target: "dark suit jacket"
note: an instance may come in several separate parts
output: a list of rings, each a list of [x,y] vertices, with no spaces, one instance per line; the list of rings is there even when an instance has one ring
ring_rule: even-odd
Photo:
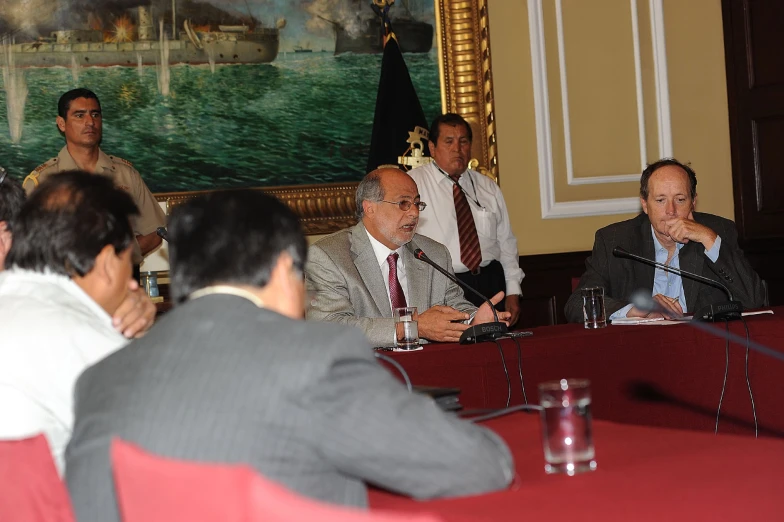
[[[307,312],[307,319],[338,322],[358,327],[363,330],[373,346],[387,346],[395,344],[395,330],[389,298],[381,270],[364,226],[361,222],[354,227],[342,230],[318,241],[310,247],[305,271],[307,287],[312,296]],[[401,250],[408,283],[408,305],[417,307],[419,314],[436,305],[445,305],[470,314],[476,311],[476,307],[466,300],[462,289],[424,262],[414,258],[413,249],[420,248],[436,263],[453,273],[451,258],[445,246],[427,237],[416,234],[410,243]]]
[[[420,498],[478,493],[504,487],[513,477],[512,459],[504,443],[493,432],[442,413],[430,398],[411,394],[376,361],[361,331],[340,325],[291,320],[240,297],[217,294],[187,302],[167,314],[145,336],[88,369],[78,380],[75,391],[75,426],[66,453],[66,480],[79,521],[118,521],[109,457],[110,438],[118,436],[157,454],[185,460],[248,464],[264,475],[308,496],[333,503],[362,506],[366,505],[366,482]]]
[[[581,289],[598,286],[605,287],[605,304],[607,316],[629,304],[631,294],[638,289],[653,290],[655,267],[628,259],[614,257],[611,252],[616,246],[649,259],[656,259],[650,221],[646,214],[642,213],[633,219],[613,224],[597,231],[592,254],[586,261],[586,271],[583,275],[578,286],[566,303],[565,312],[568,322],[583,322]],[[688,242],[679,252],[680,268],[717,281],[727,286],[735,299],[741,302],[745,308],[757,308],[763,306],[764,291],[761,279],[751,267],[738,245],[735,225],[732,221],[707,213],[694,213],[695,221],[712,229],[721,237],[720,254],[715,264],[704,253],[705,247],[701,243]],[[686,299],[687,313],[692,313],[706,305],[727,300],[726,294],[721,290],[683,277],[683,288]]]

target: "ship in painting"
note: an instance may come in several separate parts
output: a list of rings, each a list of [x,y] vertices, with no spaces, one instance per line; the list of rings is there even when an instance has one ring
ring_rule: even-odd
[[[427,53],[432,49],[434,32],[433,25],[420,19],[421,11],[416,9],[411,0],[403,0],[400,5],[402,12],[395,12],[395,6],[390,13],[390,20],[402,52],[419,53]],[[374,14],[373,18],[360,22],[361,30],[355,33],[349,32],[343,24],[323,18],[332,24],[335,35],[335,55],[351,52],[361,54],[373,54],[383,52],[383,29],[380,18]],[[366,1],[356,0],[357,13],[362,8],[370,9]]]
[[[127,14],[115,21],[113,31],[105,31],[98,29],[75,29],[54,31],[47,37],[40,37],[35,42],[11,44],[15,66],[20,67],[128,66],[153,65],[160,63],[162,50],[167,49],[169,64],[247,64],[272,62],[277,57],[279,46],[279,29],[286,25],[284,20],[279,21],[276,28],[254,27],[246,24],[234,25],[203,25],[195,26],[185,20],[180,31],[170,39],[163,34],[163,25],[156,31],[150,9],[146,7],[137,7],[135,11],[136,21]]]

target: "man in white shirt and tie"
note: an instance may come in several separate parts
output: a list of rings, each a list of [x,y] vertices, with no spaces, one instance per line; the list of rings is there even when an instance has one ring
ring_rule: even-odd
[[[504,198],[497,184],[485,176],[468,168],[472,139],[471,127],[460,115],[449,113],[436,117],[430,129],[429,148],[433,161],[408,172],[419,188],[421,196],[432,209],[421,217],[418,232],[446,245],[453,259],[456,277],[489,297],[503,290],[507,296],[498,308],[511,312],[510,325],[516,323],[520,312],[521,282],[525,274],[520,267],[517,241],[512,231]],[[477,306],[480,302],[475,295],[466,294],[466,298]]]
[[[360,222],[355,226],[325,237],[311,246],[305,272],[307,287],[313,297],[306,312],[308,319],[333,321],[360,327],[374,346],[387,346],[395,344],[395,331],[392,309],[401,306],[417,307],[419,336],[432,341],[456,342],[467,327],[466,321],[475,313],[472,325],[493,321],[493,312],[486,303],[477,308],[464,298],[463,291],[454,283],[414,256],[413,251],[418,247],[435,262],[452,273],[452,263],[447,249],[439,243],[415,233],[421,212],[426,209],[426,204],[421,201],[416,183],[402,171],[394,167],[382,167],[367,175],[357,188],[357,211]],[[491,298],[494,305],[504,298],[502,291]],[[503,321],[508,320],[510,314],[501,312],[498,318]]]

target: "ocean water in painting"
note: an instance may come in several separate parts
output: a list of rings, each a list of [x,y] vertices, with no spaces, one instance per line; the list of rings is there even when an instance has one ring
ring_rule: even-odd
[[[332,52],[280,52],[272,63],[232,65],[174,65],[169,68],[169,96],[161,96],[158,81],[160,66],[146,65],[137,67],[21,68],[16,71],[27,90],[23,113],[8,117],[8,88],[13,78],[4,77],[0,96],[0,164],[20,179],[45,160],[56,155],[64,142],[55,125],[57,99],[62,93],[77,86],[91,88],[101,98],[104,116],[103,150],[133,162],[153,192],[184,191],[206,189],[289,185],[358,180],[363,176],[368,152],[382,55],[346,53],[335,57]],[[432,52],[404,55],[428,121],[441,111],[437,53]]]

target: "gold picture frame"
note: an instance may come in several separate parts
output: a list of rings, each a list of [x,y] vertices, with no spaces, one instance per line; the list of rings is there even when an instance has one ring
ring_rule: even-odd
[[[472,156],[485,173],[494,179],[498,179],[498,164],[496,138],[487,0],[435,0],[435,11],[442,107],[443,112],[454,112],[463,116],[471,125],[473,134]],[[358,182],[268,187],[258,189],[278,197],[297,213],[307,235],[327,234],[355,224],[355,193]],[[157,201],[165,201],[169,210],[181,202],[205,192],[156,193]]]

